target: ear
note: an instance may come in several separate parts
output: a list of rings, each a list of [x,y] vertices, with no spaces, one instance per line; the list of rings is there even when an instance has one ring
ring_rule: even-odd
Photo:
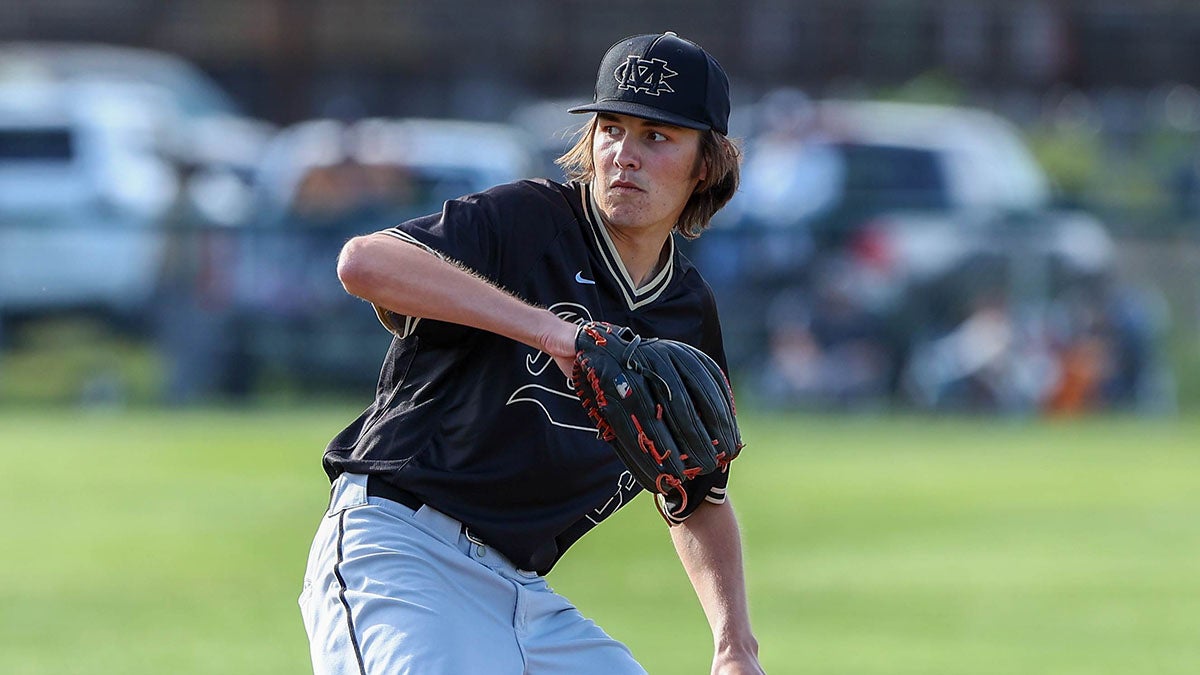
[[[693,189],[693,193],[702,191],[707,187],[705,184],[707,180],[709,168],[707,158],[704,153],[703,148],[703,141],[702,139],[697,151],[697,155],[694,166],[694,177],[697,182]]]

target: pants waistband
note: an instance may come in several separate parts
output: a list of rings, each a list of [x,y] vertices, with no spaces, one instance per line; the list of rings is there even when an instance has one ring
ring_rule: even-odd
[[[367,477],[366,489],[367,495],[388,499],[403,505],[415,511],[419,510],[424,504],[419,497],[407,490],[396,486],[388,482],[377,475],[372,474]]]
[[[387,499],[400,504],[416,512],[426,505],[418,496],[407,490],[390,483],[378,475],[372,474],[367,476],[366,495]],[[471,532],[465,524],[459,522],[459,531],[466,536],[469,541],[478,546],[485,546],[484,542]],[[449,516],[444,515],[441,517],[451,520]]]
[[[403,488],[398,487],[379,476],[372,474],[368,476],[343,474],[342,478],[353,478],[355,482],[365,481],[364,491],[366,495],[389,500],[404,506],[417,514],[423,507],[430,511],[424,520],[427,526],[431,524],[431,518],[439,523],[445,536],[457,536],[461,534],[469,545],[464,552],[483,563],[492,566],[496,564],[490,560],[498,559],[503,561],[503,566],[513,570],[524,577],[535,577],[538,573],[520,569],[496,550],[490,547],[469,529],[467,525],[452,518],[423,503],[417,495]],[[454,526],[458,531],[452,535],[449,526]]]

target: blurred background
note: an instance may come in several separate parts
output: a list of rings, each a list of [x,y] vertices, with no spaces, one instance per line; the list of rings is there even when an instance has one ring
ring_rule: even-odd
[[[719,294],[734,379],[746,398],[782,408],[852,411],[910,410],[1035,415],[1106,411],[1169,415],[1200,408],[1200,7],[1183,2],[1117,3],[1100,0],[613,2],[518,0],[502,3],[299,0],[46,0],[4,5],[0,25],[0,402],[112,406],[299,398],[369,392],[388,338],[365,306],[342,293],[334,274],[335,253],[346,238],[440,208],[441,200],[522,176],[561,176],[552,162],[579,123],[563,108],[590,98],[595,66],[607,45],[627,34],[671,29],[702,44],[722,60],[734,82],[733,130],[747,151],[741,191],[707,235],[686,247]]]
[[[345,296],[334,278],[333,259],[345,238],[437,209],[442,200],[518,177],[560,175],[552,161],[578,124],[563,108],[590,97],[595,65],[607,45],[625,34],[670,28],[707,46],[729,70],[736,87],[732,130],[747,150],[742,190],[708,235],[687,247],[719,293],[734,377],[744,394],[778,406],[840,410],[910,409],[1035,414],[1114,410],[1164,415],[1195,407],[1200,394],[1200,75],[1200,8],[1173,2],[1132,8],[1107,2],[734,2],[590,3],[549,1],[419,3],[415,2],[50,0],[6,6],[0,21],[0,401],[119,405],[369,392],[387,339],[362,304]]]
[[[752,610],[767,672],[849,674],[1199,673],[1200,496],[1200,4],[1178,0],[1132,3],[1109,0],[504,0],[5,0],[0,3],[0,456],[6,553],[0,560],[0,673],[305,673],[307,650],[296,606],[308,545],[327,498],[320,448],[369,401],[389,337],[367,306],[342,292],[334,260],[346,238],[439,209],[443,200],[523,176],[560,176],[552,161],[582,121],[563,110],[592,96],[596,67],[607,46],[627,35],[671,29],[706,46],[733,77],[732,131],[746,151],[741,190],[701,239],[682,245],[717,292],[747,449],[730,479],[743,533]],[[706,622],[647,501],[616,515],[556,568],[550,581],[659,674],[707,672]],[[672,607],[672,630],[692,640],[662,640],[662,608]]]

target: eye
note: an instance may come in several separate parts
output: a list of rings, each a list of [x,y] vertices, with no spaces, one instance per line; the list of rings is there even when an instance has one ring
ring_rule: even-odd
[[[652,141],[656,142],[660,142],[669,140],[667,136],[658,131],[650,131],[648,134],[648,138]]]
[[[609,125],[602,125],[599,129],[602,134],[608,136],[612,137],[616,137],[620,135],[621,131],[620,127],[611,124]]]

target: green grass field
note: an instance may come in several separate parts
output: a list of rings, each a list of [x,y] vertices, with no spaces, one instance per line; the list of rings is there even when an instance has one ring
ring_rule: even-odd
[[[1085,420],[1050,424],[977,419],[783,417],[746,414],[742,422],[749,446],[736,464],[731,491],[743,525],[754,622],[767,672],[838,674],[1196,674],[1200,666],[1200,421]],[[307,673],[306,644],[295,604],[309,542],[327,494],[319,459],[322,446],[354,411],[330,407],[293,410],[100,413],[15,410],[0,412],[5,547],[0,562],[0,673],[14,675],[122,673]],[[656,512],[644,497],[580,543],[551,575],[551,583],[631,648],[653,674],[707,673],[711,649],[706,625]]]

